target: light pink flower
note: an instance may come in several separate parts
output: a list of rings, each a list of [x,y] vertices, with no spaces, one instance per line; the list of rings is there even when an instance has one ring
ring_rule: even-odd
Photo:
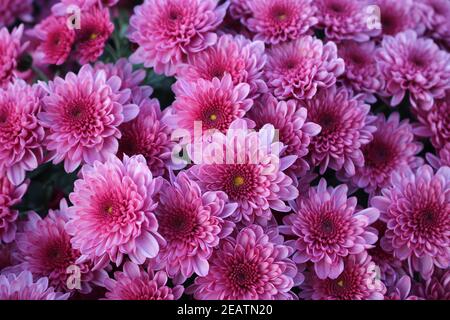
[[[221,241],[210,260],[210,271],[206,276],[196,278],[194,283],[188,290],[193,293],[195,299],[210,300],[270,300],[279,299],[283,300],[295,298],[290,290],[294,285],[298,270],[289,257],[293,251],[277,239],[266,234],[260,226],[253,225],[243,229],[234,236],[229,237]]]
[[[324,44],[319,40],[310,36],[305,36],[297,40],[279,45],[271,48],[268,52],[268,61],[266,65],[264,75],[269,88],[278,99],[287,99],[291,98],[304,99],[311,99],[321,87],[326,88],[332,86],[336,81],[336,77],[340,76],[344,71],[344,61],[337,57],[337,50],[336,46],[332,41]]]
[[[137,64],[142,62],[145,67],[152,67],[158,73],[163,73],[168,76],[175,74],[177,66],[180,62],[184,62],[188,54],[197,53],[216,43],[217,37],[214,31],[224,19],[228,3],[218,6],[218,0],[175,0],[171,1],[159,0],[145,0],[144,4],[136,7],[130,21],[131,29],[129,35],[130,40],[140,46],[130,57],[130,61]]]
[[[393,251],[395,256],[401,260],[407,260],[412,269],[420,272],[425,279],[429,279],[433,273],[435,264],[438,268],[447,269],[450,265],[450,250],[449,246],[450,236],[450,167],[442,167],[435,174],[430,166],[419,167],[415,173],[409,168],[392,173],[391,185],[382,190],[382,195],[372,198],[371,204],[381,211],[381,219],[387,223],[387,229],[381,241],[382,248],[388,251]]]
[[[83,262],[87,260],[94,260],[93,270],[102,269],[111,261],[117,265],[121,264],[125,256],[129,257],[133,263],[143,264],[147,258],[153,258],[158,254],[160,246],[165,243],[158,232],[158,222],[154,214],[157,204],[152,197],[159,189],[161,180],[154,180],[143,156],[139,155],[130,158],[125,155],[123,161],[112,155],[104,164],[96,160],[92,166],[86,165],[82,167],[79,180],[75,182],[74,192],[70,194],[70,199],[74,206],[69,208],[70,221],[66,224],[66,230],[72,237],[72,247],[81,251],[82,256],[76,262]]]
[[[15,186],[2,174],[0,177],[0,241],[7,243],[12,243],[15,239],[17,227],[16,222],[19,214],[18,210],[12,208],[20,202],[28,187],[29,182],[27,181],[19,186]]]
[[[10,34],[7,28],[0,28],[0,88],[6,87],[9,82],[13,79],[16,69],[20,55],[26,47],[26,44],[22,45],[21,42],[24,27],[21,24],[18,28],[14,28]]]
[[[168,287],[167,284],[168,277],[164,271],[159,271],[155,273],[149,269],[146,271],[137,265],[131,262],[125,262],[123,268],[123,272],[119,271],[114,273],[114,279],[107,279],[104,281],[104,285],[108,291],[106,292],[105,297],[108,300],[176,300],[180,298],[184,290],[183,286],[178,285],[173,288]]]
[[[96,72],[88,65],[84,65],[76,76],[72,71],[66,75],[65,79],[58,77],[46,84],[41,82],[40,84],[47,94],[43,99],[43,111],[39,115],[42,125],[48,129],[45,145],[49,153],[48,158],[56,164],[64,161],[64,167],[67,172],[72,172],[82,163],[92,164],[96,160],[105,160],[108,156],[117,152],[118,148],[118,140],[121,136],[118,126],[125,122],[129,121],[137,116],[139,110],[137,105],[129,103],[130,89],[120,90],[121,84],[120,78],[116,76],[107,78],[105,72],[101,70]]]

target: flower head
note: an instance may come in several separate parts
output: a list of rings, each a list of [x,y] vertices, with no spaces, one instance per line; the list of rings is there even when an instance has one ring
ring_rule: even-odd
[[[23,32],[23,24],[17,28],[14,28],[10,34],[7,28],[0,28],[0,88],[6,87],[9,82],[13,79],[16,69],[18,62],[19,57],[22,52],[26,46],[21,44],[21,40]]]
[[[276,238],[272,238],[259,226],[253,225],[242,229],[236,236],[231,236],[221,241],[210,260],[210,272],[205,276],[196,278],[194,284],[189,290],[194,293],[194,298],[208,300],[238,300],[242,299],[251,300],[292,299],[293,295],[290,291],[294,285],[297,272],[296,265],[288,258],[293,251]]]
[[[307,120],[316,123],[321,127],[320,133],[311,139],[309,158],[312,166],[320,166],[320,173],[323,174],[328,167],[334,170],[343,170],[350,176],[355,174],[356,167],[362,167],[364,163],[364,158],[361,149],[370,142],[372,138],[372,134],[377,128],[371,124],[374,120],[374,117],[369,115],[370,106],[364,103],[361,96],[352,96],[352,92],[344,87],[337,88],[334,86],[329,89],[320,91],[314,98],[303,103],[307,110]]]
[[[297,263],[313,262],[316,275],[321,279],[329,278],[336,279],[344,270],[344,258],[350,254],[358,254],[371,247],[377,240],[376,230],[368,226],[379,218],[379,211],[372,207],[362,210],[356,210],[357,201],[355,197],[347,198],[348,189],[346,185],[341,185],[335,188],[327,187],[326,179],[321,179],[317,188],[311,188],[307,198],[301,199],[293,205],[295,213],[283,219],[285,226],[283,230],[294,237],[294,240],[288,242],[296,249],[293,260]]]
[[[418,0],[418,5],[422,8],[418,9],[422,12],[422,20],[425,25],[427,29],[426,34],[441,42],[449,48],[450,46],[450,27],[448,22],[450,18],[450,3],[445,0]]]
[[[38,121],[38,114],[41,109],[41,102],[40,95],[36,87],[31,87],[22,80],[17,79],[12,83],[8,84],[6,88],[0,90],[0,171],[4,171],[11,182],[16,185],[22,183],[25,178],[26,171],[34,170],[43,160],[43,150],[42,145],[45,133],[43,128]]]
[[[168,279],[167,274],[163,271],[159,271],[155,273],[149,269],[146,271],[139,266],[131,262],[124,262],[123,271],[118,271],[114,273],[114,279],[109,278],[104,281],[104,285],[108,291],[105,293],[105,298],[109,300],[176,300],[180,298],[184,290],[182,286],[178,285],[173,288],[168,287],[166,283]]]
[[[411,29],[415,30],[418,32],[423,33],[423,24],[420,23],[420,16],[414,6],[414,0],[401,0],[397,1],[385,0],[377,0],[373,2],[379,9],[381,29],[383,35],[388,35],[393,36],[401,32]]]
[[[83,162],[91,164],[96,160],[105,160],[108,156],[117,152],[118,148],[118,139],[121,135],[118,128],[122,123],[133,119],[138,114],[139,108],[134,104],[129,103],[130,89],[120,90],[121,84],[120,78],[116,76],[108,78],[103,70],[95,71],[88,65],[84,65],[76,76],[72,71],[66,75],[65,79],[58,77],[46,84],[41,83],[41,87],[48,93],[43,99],[43,111],[39,115],[42,125],[47,128],[48,133],[46,137],[45,144],[49,152],[49,158],[56,164],[63,161],[66,172],[72,172]]]
[[[14,186],[5,175],[0,175],[0,241],[7,243],[11,243],[15,239],[17,227],[16,222],[19,214],[18,210],[17,210],[12,207],[20,202],[27,189],[28,185],[28,181],[18,186]]]
[[[131,41],[138,44],[139,48],[130,58],[133,63],[143,63],[145,67],[153,67],[156,72],[171,75],[175,74],[178,63],[185,61],[187,54],[197,53],[216,43],[217,37],[214,31],[224,19],[228,3],[218,6],[218,0],[175,0],[171,1],[157,0],[146,0],[143,5],[136,7],[130,21],[131,30],[129,36]]]
[[[208,272],[209,268],[208,260],[214,248],[219,244],[219,240],[229,235],[233,230],[235,224],[227,220],[238,205],[228,202],[228,196],[223,191],[210,191],[203,193],[197,183],[191,181],[185,173],[181,172],[170,185],[167,181],[158,197],[159,204],[155,214],[160,226],[158,230],[167,243],[160,251],[156,259],[156,264],[165,269],[169,276],[174,277],[181,273],[182,278],[188,278],[194,273],[204,277]]]
[[[153,198],[160,186],[160,180],[155,180],[147,166],[145,158],[139,155],[131,157],[124,156],[123,162],[113,155],[104,163],[97,161],[92,165],[82,166],[80,179],[75,182],[74,192],[70,194],[70,199],[73,204],[69,209],[70,220],[66,226],[66,230],[72,237],[72,245],[74,249],[78,249],[82,255],[77,261],[94,260],[94,270],[101,269],[111,261],[117,265],[121,264],[126,254],[134,264],[143,264],[146,258],[153,258],[158,254],[160,245],[165,243],[158,232],[158,222],[154,214],[157,204]]]
[[[344,71],[344,61],[337,57],[337,49],[335,44],[331,42],[323,44],[321,40],[316,39],[310,36],[305,36],[297,40],[272,47],[268,52],[268,61],[266,66],[264,75],[268,85],[276,98],[283,99],[295,98],[300,99],[311,99],[321,87],[326,88],[332,86],[336,81],[336,77],[340,76]]]
[[[382,75],[386,82],[386,93],[392,97],[391,102],[392,107],[398,105],[403,99],[407,91],[410,95],[410,100],[414,107],[428,110],[432,107],[434,100],[445,96],[445,91],[450,88],[450,54],[440,49],[431,39],[419,38],[414,31],[409,30],[398,34],[394,37],[390,36],[385,36],[382,42],[382,46],[377,55],[378,61]],[[433,64],[428,62],[433,60]]]
[[[381,213],[381,219],[387,223],[387,229],[381,241],[382,247],[388,251],[393,251],[395,256],[401,260],[407,260],[414,271],[419,271],[425,279],[429,279],[434,271],[434,264],[439,268],[446,269],[450,266],[450,249],[448,245],[450,240],[450,167],[443,167],[434,174],[431,167],[426,165],[418,168],[414,173],[409,167],[402,171],[392,173],[391,186],[382,189],[382,195],[372,198],[372,205],[379,209]]]
[[[318,20],[315,16],[315,8],[312,4],[313,0],[262,0],[258,1],[249,1],[248,6],[252,14],[248,19],[244,19],[243,23],[247,26],[249,30],[255,33],[255,39],[263,41],[267,43],[274,44],[285,41],[297,39],[308,32],[311,27],[316,24]]]
[[[53,287],[48,287],[48,279],[44,277],[39,279],[34,283],[32,273],[28,271],[24,271],[17,275],[13,273],[3,274],[0,275],[0,300],[64,300],[68,299],[69,295],[68,293],[64,294],[57,292],[55,292]]]

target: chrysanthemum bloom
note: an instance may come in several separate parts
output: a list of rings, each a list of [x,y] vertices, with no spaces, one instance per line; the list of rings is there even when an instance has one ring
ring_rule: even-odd
[[[199,184],[203,191],[225,191],[231,201],[238,203],[238,207],[232,217],[235,222],[241,221],[245,224],[256,222],[264,225],[272,216],[271,209],[286,213],[291,209],[283,202],[297,198],[298,193],[291,178],[283,172],[296,160],[296,156],[288,156],[280,158],[279,154],[284,146],[278,142],[274,142],[275,132],[273,125],[266,125],[257,132],[248,130],[244,120],[236,120],[230,127],[226,136],[219,132],[214,135],[212,145],[218,145],[218,149],[205,150],[201,159],[193,158],[195,165],[189,169],[189,173]]]
[[[32,20],[33,0],[0,0],[0,28],[3,27],[12,25],[17,19],[19,19],[26,22],[30,22]]]
[[[418,168],[416,172],[406,167],[403,171],[394,172],[391,179],[391,186],[382,189],[382,195],[372,198],[371,204],[381,211],[381,219],[387,223],[387,229],[381,243],[383,249],[394,252],[395,256],[401,260],[407,260],[413,270],[419,271],[425,279],[429,279],[434,271],[434,264],[439,268],[446,269],[450,267],[450,167],[443,167],[434,174],[430,166],[426,165]]]
[[[39,279],[35,282],[33,282],[33,277],[30,271],[24,271],[17,275],[13,273],[4,274],[0,275],[0,300],[66,300],[70,297],[68,293],[64,294],[57,292],[55,292],[53,287],[48,287],[48,279],[44,277]]]
[[[229,11],[232,18],[237,20],[250,17],[252,14],[252,12],[249,4],[251,0],[230,0]]]
[[[172,120],[177,127],[186,129],[194,133],[195,122],[201,122],[201,127],[203,131],[215,129],[225,133],[233,121],[240,118],[243,118],[245,114],[253,105],[253,100],[248,98],[250,86],[245,83],[241,83],[234,85],[230,75],[226,74],[221,80],[214,78],[210,81],[200,79],[196,82],[192,82],[183,80],[179,80],[173,87],[176,99],[172,106],[173,118]]]
[[[67,22],[68,17],[59,17],[51,15],[38,24],[34,28],[30,33],[33,37],[37,38],[39,42],[36,53],[42,61],[43,63],[60,65],[64,63],[70,55],[75,39],[75,30],[68,27]]]
[[[393,36],[401,32],[411,29],[415,30],[420,33],[423,33],[424,29],[423,24],[420,23],[420,16],[414,6],[413,0],[400,0],[396,1],[386,0],[376,0],[372,3],[379,7],[379,21],[381,25],[381,31],[383,35],[389,35]]]
[[[386,93],[390,96],[392,96],[391,105],[396,107],[403,99],[408,91],[410,95],[410,100],[413,106],[427,110],[431,108],[435,99],[444,98],[446,90],[450,88],[450,54],[440,49],[431,39],[419,38],[414,31],[409,30],[398,34],[395,37],[389,36],[384,37],[379,51],[377,57],[382,75],[386,82]]]
[[[79,290],[83,293],[88,293],[92,290],[91,284],[96,282],[101,283],[103,277],[107,277],[106,271],[102,271],[91,272],[92,265],[90,262],[84,263],[75,263],[80,256],[80,252],[72,247],[70,240],[72,239],[65,230],[65,224],[69,220],[67,212],[67,203],[61,202],[61,210],[55,211],[50,211],[46,217],[42,219],[38,214],[30,211],[27,215],[28,221],[24,224],[22,229],[17,235],[16,239],[18,251],[17,255],[21,264],[22,270],[28,270],[32,273],[34,277],[48,277],[50,285],[58,291],[64,292],[68,292],[74,289]],[[74,287],[68,287],[72,284],[70,279],[76,272],[79,276],[79,287],[74,283]],[[72,269],[73,273],[67,271],[70,266]]]
[[[264,75],[269,87],[277,98],[282,99],[288,99],[293,97],[299,99],[311,99],[316,93],[319,87],[326,88],[335,84],[337,77],[344,73],[344,60],[337,57],[337,50],[336,45],[332,42],[323,44],[321,40],[316,39],[310,36],[304,36],[298,40],[278,45],[268,50],[268,60],[265,69]]]
[[[96,160],[105,160],[108,156],[117,152],[118,148],[118,143],[117,139],[121,137],[118,127],[124,122],[130,121],[137,116],[139,110],[137,105],[128,103],[130,95],[130,89],[120,90],[121,84],[120,78],[116,76],[107,78],[104,71],[95,71],[88,65],[84,65],[76,76],[72,71],[66,75],[65,79],[58,77],[46,84],[41,82],[41,87],[48,93],[43,99],[43,111],[39,116],[42,124],[48,131],[45,142],[46,147],[49,152],[48,158],[56,164],[63,161],[66,172],[72,172],[83,162],[91,164]]]
[[[414,289],[415,294],[420,297],[427,300],[450,300],[450,270],[443,270],[437,269],[434,273],[432,277],[424,282],[417,283]]]
[[[320,91],[313,99],[302,102],[307,110],[307,120],[318,124],[321,128],[320,133],[311,139],[309,158],[312,166],[319,166],[321,175],[329,168],[337,171],[343,169],[347,175],[351,176],[355,174],[356,167],[362,167],[364,163],[364,159],[361,148],[372,140],[372,133],[377,129],[372,124],[374,117],[369,115],[370,106],[364,103],[362,96],[352,96],[352,92],[344,87],[337,88],[334,86],[328,89]]]
[[[315,16],[316,9],[312,4],[313,0],[262,0],[260,1],[249,1],[248,5],[252,15],[250,18],[241,20],[250,30],[255,33],[255,39],[260,40],[272,44],[277,44],[281,42],[297,39],[308,32],[310,28],[319,21]]]
[[[76,29],[76,33],[74,57],[75,57],[81,65],[95,61],[102,55],[106,42],[114,30],[114,25],[110,20],[109,10],[105,8],[98,8],[96,5],[81,13],[80,22],[80,29]]]
[[[242,229],[236,236],[231,236],[221,241],[218,248],[214,251],[213,256],[209,259],[210,271],[206,276],[196,278],[193,286],[188,289],[193,294],[195,299],[208,300],[280,300],[293,299],[293,294],[290,290],[294,286],[297,269],[295,265],[289,258],[292,253],[292,249],[265,233],[260,226],[254,225]]]
[[[5,172],[9,180],[15,185],[22,183],[25,178],[26,171],[34,170],[43,160],[43,149],[42,144],[45,134],[44,129],[40,124],[38,120],[38,113],[41,108],[41,102],[40,95],[36,87],[31,87],[22,80],[18,79],[11,83],[5,88],[0,90],[0,171]]]
[[[175,74],[178,63],[185,61],[187,55],[199,52],[216,43],[217,37],[214,31],[224,19],[228,3],[218,6],[218,0],[175,0],[171,1],[157,0],[146,0],[143,5],[135,7],[134,14],[130,19],[130,32],[129,37],[131,41],[139,45],[137,51],[130,56],[130,61],[136,64],[143,63],[145,67],[153,67],[155,72],[170,75]]]
[[[123,272],[118,271],[114,273],[114,279],[109,278],[104,281],[104,285],[108,291],[106,292],[105,297],[108,300],[176,300],[180,298],[184,290],[183,286],[178,285],[173,288],[168,287],[166,284],[168,279],[167,274],[163,271],[155,272],[149,269],[146,271],[134,263],[126,262],[123,267]]]
[[[227,73],[231,75],[233,84],[246,83],[250,86],[249,98],[255,99],[260,93],[264,93],[268,90],[265,82],[261,79],[263,70],[266,60],[264,45],[261,41],[251,41],[240,35],[234,37],[230,35],[222,35],[216,44],[199,53],[188,55],[186,64],[180,65],[177,72],[177,79],[183,79],[194,82],[200,79],[211,80],[215,77],[222,79]]]
[[[450,143],[450,90],[447,90],[444,98],[435,100],[430,110],[417,110],[416,115],[421,125],[414,129],[416,134],[417,135],[431,138],[432,145],[438,150],[443,148],[448,143]]]
[[[356,197],[347,198],[348,187],[344,184],[335,188],[327,187],[326,179],[321,179],[317,188],[310,188],[308,197],[295,202],[293,208],[295,213],[284,218],[282,231],[293,236],[294,240],[286,242],[296,249],[293,260],[297,263],[313,262],[316,275],[321,279],[330,278],[335,279],[344,271],[344,258],[350,254],[358,254],[371,247],[377,240],[376,230],[368,226],[378,219],[379,213],[377,209],[370,207],[363,210],[356,210],[357,201]]]
[[[398,113],[392,113],[387,120],[382,114],[378,115],[376,120],[372,123],[377,129],[373,134],[373,139],[361,148],[364,158],[364,167],[357,167],[355,175],[350,178],[353,184],[369,193],[372,193],[389,184],[389,180],[392,173],[405,167],[417,168],[423,163],[423,159],[416,156],[422,149],[422,144],[415,141],[412,127],[407,120],[400,121],[400,117]],[[340,176],[341,181],[347,181],[346,177]]]
[[[377,279],[377,268],[375,264],[371,259],[365,251],[357,255],[350,255],[344,259],[344,270],[337,279],[320,279],[311,271],[306,273],[306,277],[305,281],[301,286],[302,291],[299,296],[304,299],[309,300],[383,300],[386,289],[385,285]]]
[[[450,17],[450,3],[446,0],[420,0],[418,5],[422,6],[421,10],[422,14],[422,20],[427,28],[427,34],[435,39],[440,42],[443,42],[448,48],[450,45],[450,27],[449,23]]]
[[[17,28],[13,29],[11,33],[9,33],[7,28],[0,28],[0,88],[5,87],[12,79],[17,66],[19,57],[21,53],[24,49],[26,45],[21,45],[21,40],[23,33],[23,24]]]
[[[11,183],[4,174],[0,174],[0,241],[3,241],[5,243],[11,243],[15,239],[17,227],[16,222],[19,214],[18,210],[12,208],[14,206],[20,202],[28,187],[28,181],[24,183],[19,186],[15,186],[11,184]]]
[[[234,223],[227,220],[237,207],[236,203],[228,203],[228,196],[223,191],[210,191],[203,193],[197,183],[191,181],[185,173],[181,171],[171,184],[167,182],[164,184],[158,197],[159,203],[155,214],[160,226],[158,231],[167,242],[161,249],[156,259],[156,268],[165,270],[171,278],[179,276],[184,280],[195,273],[205,277],[209,269],[208,261],[215,247],[219,244],[219,240],[227,236],[233,231]]]
[[[125,154],[129,156],[141,154],[145,157],[148,167],[154,176],[161,176],[165,174],[169,168],[177,168],[172,161],[171,157],[175,142],[171,140],[171,130],[164,120],[167,114],[162,113],[157,99],[144,99],[139,106],[139,113],[137,117],[131,121],[123,124],[119,127],[122,136],[119,142],[119,147],[118,156],[121,157]]]
[[[308,147],[312,137],[318,135],[321,129],[320,126],[313,122],[307,122],[307,110],[299,105],[298,100],[279,101],[271,95],[265,95],[260,102],[259,100],[249,112],[249,118],[255,121],[257,130],[261,128],[266,124],[272,124],[278,132],[278,139],[286,148],[281,152],[281,156],[286,156],[293,155],[297,156],[297,160],[285,172],[296,181],[296,177],[303,176],[310,168],[308,163],[303,159],[308,153]]]
[[[418,297],[411,294],[411,279],[408,275],[403,275],[397,282],[394,286],[388,288],[387,292],[384,298],[384,300],[422,300]]]
[[[125,155],[122,162],[117,157],[112,156],[104,163],[97,161],[92,166],[86,165],[82,167],[80,179],[75,182],[74,192],[70,194],[70,199],[73,204],[69,209],[70,220],[66,225],[66,230],[72,237],[72,247],[80,251],[82,255],[77,261],[92,260],[96,263],[92,270],[102,269],[110,260],[118,266],[122,263],[124,256],[128,255],[132,262],[139,264],[143,264],[146,258],[153,258],[158,254],[160,245],[165,244],[158,232],[158,223],[155,217],[154,212],[157,205],[153,199],[153,195],[159,190],[160,180],[153,179],[144,157],[140,155],[131,157]]]
[[[327,39],[335,41],[350,40],[361,42],[367,41],[372,36],[374,36],[380,33],[380,31],[375,24],[370,24],[370,15],[373,13],[369,6],[370,2],[362,0],[317,0],[313,2],[317,9],[317,17],[319,21],[317,25],[318,28],[324,29]]]
[[[373,94],[384,91],[384,82],[381,76],[377,61],[375,57],[376,49],[375,43],[370,41],[362,43],[351,41],[344,41],[339,44],[338,50],[339,57],[345,61],[345,72],[342,77],[345,85],[351,88],[358,93],[365,93],[369,95],[368,97],[371,103],[374,99]]]

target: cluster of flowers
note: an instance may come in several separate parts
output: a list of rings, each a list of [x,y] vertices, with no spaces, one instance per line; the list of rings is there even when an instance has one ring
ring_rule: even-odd
[[[183,296],[198,299],[450,299],[450,0],[147,0],[133,7],[132,1],[69,0],[0,0],[0,209],[0,299],[177,299]],[[71,193],[54,209],[45,214],[17,209],[30,183],[29,173],[48,161],[78,175]],[[126,37],[134,53],[108,63],[101,59],[115,28],[112,19],[122,12],[130,13]],[[145,80],[149,68],[158,74],[173,78],[174,102],[163,109]],[[223,142],[215,152],[193,156],[199,143],[206,150],[214,140]],[[23,68],[25,57],[31,57],[33,68]],[[218,151],[226,151],[227,161],[221,161]],[[43,72],[49,80],[33,81]],[[37,15],[34,1],[42,7]],[[69,72],[60,77],[61,66]]]

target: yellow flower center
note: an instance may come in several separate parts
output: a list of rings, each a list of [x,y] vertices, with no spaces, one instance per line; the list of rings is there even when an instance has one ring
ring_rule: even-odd
[[[96,39],[98,35],[94,33],[90,35],[90,40],[92,40]]]
[[[234,185],[238,187],[243,185],[245,182],[244,178],[241,176],[236,176],[238,177],[234,177],[233,181]]]
[[[214,121],[217,120],[217,115],[215,114],[211,114],[210,116],[210,120]]]
[[[344,286],[344,282],[345,281],[341,280],[337,282],[338,286],[343,287]]]

